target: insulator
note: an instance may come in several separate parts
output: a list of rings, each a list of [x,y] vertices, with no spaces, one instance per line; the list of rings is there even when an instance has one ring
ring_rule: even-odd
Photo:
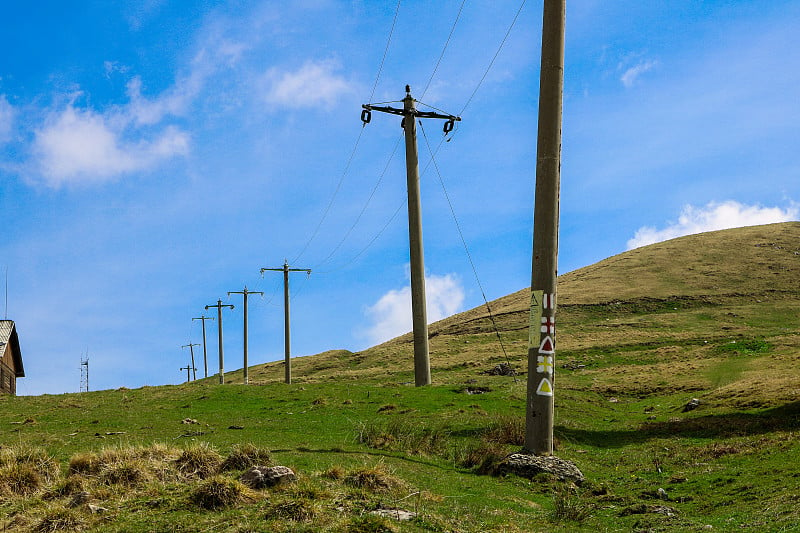
[[[363,109],[361,114],[361,118],[362,122],[366,125],[367,124],[371,121],[371,110],[367,109]]]
[[[444,123],[443,130],[445,134],[447,134],[453,130],[455,121],[453,120],[455,119],[449,119]]]

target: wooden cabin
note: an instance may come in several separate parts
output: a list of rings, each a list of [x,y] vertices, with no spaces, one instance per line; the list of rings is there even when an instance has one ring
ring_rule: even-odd
[[[10,320],[0,320],[0,393],[16,395],[16,378],[25,377],[18,337],[14,322]]]

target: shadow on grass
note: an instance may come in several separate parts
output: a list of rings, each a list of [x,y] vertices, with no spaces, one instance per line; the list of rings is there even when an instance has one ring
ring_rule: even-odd
[[[800,401],[754,413],[733,413],[696,416],[662,422],[648,422],[633,430],[585,430],[556,426],[553,431],[563,441],[601,447],[617,447],[645,442],[651,439],[672,436],[702,438],[723,438],[756,435],[778,431],[800,430]]]

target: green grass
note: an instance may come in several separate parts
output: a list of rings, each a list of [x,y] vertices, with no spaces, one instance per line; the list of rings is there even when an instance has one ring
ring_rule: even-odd
[[[800,372],[800,304],[800,224],[791,223],[693,236],[629,252],[561,277],[556,364],[556,455],[575,462],[588,480],[579,488],[543,476],[532,480],[491,475],[499,457],[519,449],[524,425],[526,377],[494,377],[483,372],[506,360],[519,371],[526,370],[527,299],[524,291],[492,302],[507,355],[502,350],[482,307],[431,325],[432,387],[413,388],[412,343],[408,335],[359,353],[337,350],[293,361],[294,385],[283,384],[283,366],[277,362],[250,369],[251,386],[241,385],[241,370],[228,373],[231,383],[219,387],[212,378],[190,384],[32,397],[0,397],[0,528],[10,531],[550,531],[705,531],[795,531],[800,520]],[[288,466],[298,474],[295,484],[264,490],[242,488],[237,477],[253,461]],[[369,512],[398,507],[419,513],[415,520],[400,523]],[[82,490],[105,512],[92,513],[85,504],[71,505]],[[698,409],[683,412],[692,397],[701,400]],[[487,392],[466,394],[467,387]]]

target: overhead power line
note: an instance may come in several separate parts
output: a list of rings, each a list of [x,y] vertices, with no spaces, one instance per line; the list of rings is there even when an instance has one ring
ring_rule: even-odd
[[[490,305],[487,298],[482,284],[461,228],[461,226],[457,217],[451,200],[446,188],[437,164],[426,132],[420,121],[421,127],[426,144],[431,155],[431,161],[434,167],[455,224],[458,233],[482,296],[490,320],[503,353],[506,359],[506,363],[510,366],[510,360],[501,336]],[[514,380],[516,383],[516,376]]]
[[[469,105],[482,85],[504,46],[525,4],[525,0],[522,1],[498,48],[477,85],[458,115],[462,116]]]
[[[423,91],[422,92],[420,98],[424,98],[425,95],[431,84],[447,49],[465,4],[467,0],[462,0],[462,1],[457,14],[442,50],[434,68]]]
[[[365,125],[362,123],[362,127],[355,142],[343,171],[331,198],[314,230],[298,254],[293,258],[292,263],[296,262],[301,258],[318,234],[321,227],[328,215],[340,191],[345,178],[348,173],[361,139]],[[374,96],[388,52],[399,12],[401,0],[398,0],[384,51],[370,96],[369,101],[371,101]]]

